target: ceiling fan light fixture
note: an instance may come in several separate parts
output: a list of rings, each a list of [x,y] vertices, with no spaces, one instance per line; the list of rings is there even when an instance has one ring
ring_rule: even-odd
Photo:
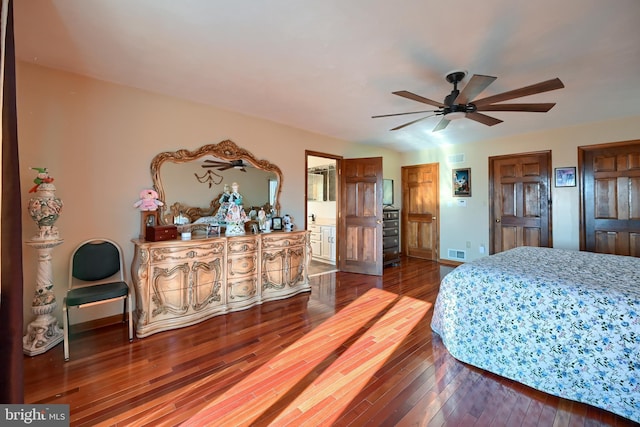
[[[455,120],[463,118],[466,116],[466,112],[462,111],[454,111],[444,115],[447,120]]]

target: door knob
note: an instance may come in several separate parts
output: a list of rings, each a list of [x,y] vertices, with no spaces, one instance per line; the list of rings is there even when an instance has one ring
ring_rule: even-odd
[[[378,224],[382,224],[382,220],[377,220],[376,223]]]
[[[500,223],[501,221],[501,219],[496,219],[495,221],[496,223]]]

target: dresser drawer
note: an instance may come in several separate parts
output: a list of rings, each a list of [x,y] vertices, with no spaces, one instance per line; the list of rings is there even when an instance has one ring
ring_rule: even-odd
[[[229,296],[230,302],[234,302],[241,301],[248,299],[256,295],[258,290],[257,283],[257,279],[254,277],[247,277],[247,278],[228,280],[228,286]]]
[[[276,232],[269,234],[264,234],[262,237],[262,249],[273,249],[304,245],[306,242],[306,232],[298,233],[300,232]]]
[[[246,239],[233,239],[228,241],[228,254],[230,255],[235,254],[239,254],[247,252],[255,252],[258,246],[256,238],[248,238]]]
[[[399,219],[399,212],[396,210],[392,211],[383,211],[383,218],[387,220]]]
[[[228,277],[241,276],[249,274],[255,273],[257,269],[257,254],[249,254],[244,256],[232,256],[228,257],[228,269],[227,271]]]
[[[383,228],[382,233],[383,237],[399,236],[399,232],[398,228]]]
[[[384,251],[383,254],[383,261],[384,263],[391,262],[398,262],[399,260],[399,251],[395,250],[390,250],[392,251]]]
[[[383,249],[393,248],[397,250],[399,243],[399,239],[396,235],[391,237],[384,237],[383,240]]]
[[[398,228],[399,226],[399,220],[395,219],[397,220],[384,220],[383,223],[383,228]]]
[[[188,245],[164,246],[151,247],[150,254],[150,259],[152,263],[175,262],[190,261],[194,259],[210,259],[217,256],[221,256],[224,252],[224,241],[214,241],[210,243]]]

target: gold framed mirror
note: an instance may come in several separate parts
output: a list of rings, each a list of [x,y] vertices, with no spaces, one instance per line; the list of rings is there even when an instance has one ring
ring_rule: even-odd
[[[175,217],[181,214],[187,216],[190,221],[215,214],[225,185],[239,184],[239,191],[243,197],[243,204],[247,212],[256,206],[279,212],[279,197],[282,185],[282,173],[278,166],[265,160],[258,160],[248,151],[238,146],[229,139],[216,144],[209,144],[192,151],[184,149],[160,153],[153,158],[150,168],[153,185],[164,205],[159,207],[159,223],[164,224],[172,224]]]

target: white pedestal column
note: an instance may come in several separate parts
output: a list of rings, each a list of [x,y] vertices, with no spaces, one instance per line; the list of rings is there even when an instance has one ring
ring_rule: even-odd
[[[51,260],[51,254],[54,248],[63,243],[63,239],[33,239],[25,243],[38,251],[38,263],[35,294],[32,303],[32,313],[37,316],[28,326],[26,334],[23,338],[23,350],[24,354],[31,356],[43,353],[63,341],[63,332],[59,325],[57,320],[52,314],[58,305],[53,290],[53,272]]]

